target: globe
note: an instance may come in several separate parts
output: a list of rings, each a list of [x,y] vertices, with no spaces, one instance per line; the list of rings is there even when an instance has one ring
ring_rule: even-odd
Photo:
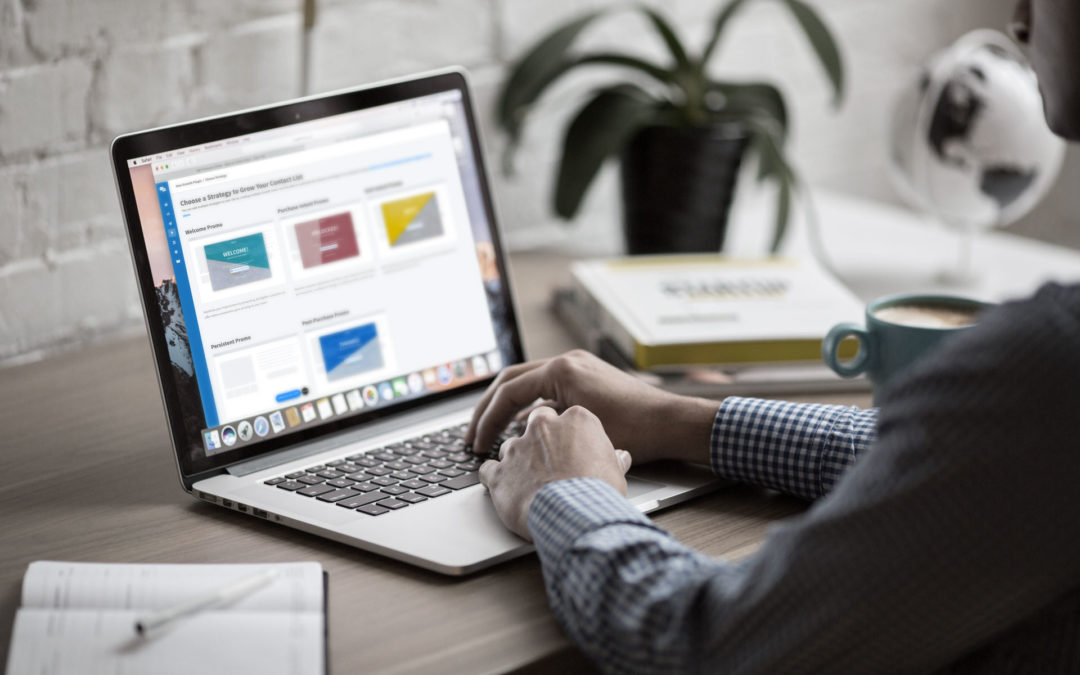
[[[917,208],[922,209],[949,226],[971,231],[1010,224],[1030,211],[1051,188],[1061,168],[1066,144],[1047,128],[1035,74],[1010,38],[993,30],[979,30],[966,35],[930,59],[915,82],[903,90],[896,104],[891,135],[892,177],[902,195]]]

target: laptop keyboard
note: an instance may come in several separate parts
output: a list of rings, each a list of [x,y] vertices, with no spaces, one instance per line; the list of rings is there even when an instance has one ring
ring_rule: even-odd
[[[266,480],[265,484],[305,497],[372,516],[378,516],[463,489],[480,483],[478,471],[485,458],[475,455],[462,439],[468,424],[461,424],[432,433],[330,461]],[[495,457],[502,442],[521,433],[521,426],[515,422],[499,437],[488,457]]]

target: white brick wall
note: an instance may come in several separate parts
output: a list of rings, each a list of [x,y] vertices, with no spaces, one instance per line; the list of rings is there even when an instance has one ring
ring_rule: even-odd
[[[59,348],[141,329],[140,313],[107,158],[107,145],[114,134],[295,96],[299,86],[299,0],[188,0],[179,3],[142,0],[0,0],[0,364],[26,360]],[[496,192],[511,240],[522,243],[556,236],[567,229],[556,226],[548,211],[553,169],[567,111],[607,74],[601,70],[570,77],[541,102],[527,131],[516,178],[502,177],[497,170],[503,139],[495,132],[490,108],[508,63],[543,32],[588,7],[627,5],[630,0],[322,0],[314,44],[312,82],[316,92],[455,63],[471,69]],[[840,113],[829,110],[823,77],[791,20],[766,2],[736,21],[716,65],[718,73],[768,77],[781,83],[795,110],[793,149],[798,162],[812,182],[884,199],[895,199],[884,172],[885,134],[892,98],[925,57],[971,27],[1004,25],[1013,0],[816,0],[844,44],[850,75],[849,96]],[[618,201],[615,171],[604,171],[573,228],[578,241],[609,242],[617,240]],[[1076,191],[1060,185],[1042,210],[1019,227],[1040,236],[1080,244]],[[592,46],[624,47],[655,57],[663,51],[642,20],[628,12],[602,24],[585,41]],[[699,44],[715,7],[711,0],[655,0]],[[1080,176],[1080,156],[1072,152],[1065,177]]]

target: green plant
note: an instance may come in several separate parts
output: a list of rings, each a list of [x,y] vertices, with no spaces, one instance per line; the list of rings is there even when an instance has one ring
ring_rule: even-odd
[[[753,0],[730,0],[715,16],[710,37],[699,54],[691,54],[668,21],[654,9],[638,4],[628,7],[643,14],[662,39],[671,55],[671,64],[659,65],[626,53],[606,52],[571,54],[570,49],[583,30],[611,9],[589,12],[565,24],[545,36],[516,63],[499,96],[496,118],[510,139],[504,159],[504,170],[509,172],[509,160],[517,146],[528,112],[547,87],[570,70],[591,65],[617,66],[645,76],[645,86],[628,81],[598,89],[570,121],[565,134],[556,184],[554,205],[557,215],[568,219],[575,215],[591,182],[606,158],[619,153],[641,127],[655,125],[698,127],[729,123],[741,124],[748,138],[748,151],[757,156],[759,181],[772,180],[778,185],[775,227],[771,247],[775,252],[785,234],[797,178],[784,154],[788,128],[788,108],[780,91],[772,83],[720,81],[710,78],[706,71],[726,26],[739,10]],[[844,69],[836,42],[816,12],[803,0],[775,0],[790,10],[828,76],[837,106],[843,97]]]

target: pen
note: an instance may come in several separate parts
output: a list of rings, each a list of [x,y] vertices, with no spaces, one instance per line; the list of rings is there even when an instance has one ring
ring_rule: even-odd
[[[262,571],[254,575],[226,585],[214,591],[135,620],[135,632],[142,637],[147,637],[170,625],[178,619],[207,608],[235,601],[263,587],[278,577],[278,571],[274,569]]]

